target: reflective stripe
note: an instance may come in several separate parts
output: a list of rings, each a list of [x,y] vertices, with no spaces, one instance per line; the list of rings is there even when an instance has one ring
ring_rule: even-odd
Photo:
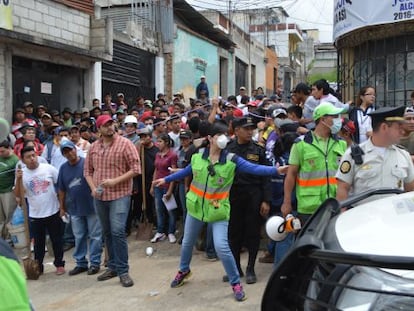
[[[322,170],[320,171],[314,171],[308,172],[300,171],[298,174],[299,178],[303,180],[311,179],[309,180],[315,179],[319,179],[326,178],[328,171],[328,176],[335,176],[337,171],[338,170],[331,170],[325,171],[327,170]]]
[[[214,193],[218,191],[216,190],[220,190],[220,192],[229,192],[232,186],[232,184],[225,186],[219,187],[221,188],[213,187],[206,186],[206,185],[196,181],[197,180],[193,180],[192,183],[193,185],[199,189],[203,189],[203,193],[204,192],[204,188],[207,193]]]
[[[220,200],[225,199],[229,197],[229,192],[219,192],[213,193],[205,192],[202,190],[196,187],[195,185],[191,184],[190,186],[190,190],[194,193],[200,197],[203,197],[210,200]]]
[[[331,185],[336,185],[337,183],[337,181],[335,177],[329,177],[328,181],[326,177],[325,178],[313,179],[303,179],[297,178],[297,184],[302,187],[314,187],[327,185],[329,181],[330,186]]]

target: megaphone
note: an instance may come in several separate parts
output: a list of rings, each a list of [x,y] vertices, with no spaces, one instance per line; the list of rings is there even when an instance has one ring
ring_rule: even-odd
[[[299,219],[294,217],[294,216],[290,214],[286,216],[286,219],[280,216],[274,216],[270,217],[266,223],[266,231],[268,235],[272,240],[276,241],[280,241],[284,240],[287,236],[289,232],[294,232],[301,229],[301,224]]]

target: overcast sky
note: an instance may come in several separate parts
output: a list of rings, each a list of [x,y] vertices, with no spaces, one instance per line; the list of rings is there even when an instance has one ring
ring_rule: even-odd
[[[257,8],[283,6],[288,13],[290,17],[287,22],[296,23],[303,29],[316,28],[320,30],[320,42],[332,42],[333,10],[334,0],[264,0],[260,1],[254,0],[232,0],[232,8],[239,9]],[[228,5],[228,1],[218,0],[186,0],[200,10],[203,7],[211,9],[218,9],[225,10]]]

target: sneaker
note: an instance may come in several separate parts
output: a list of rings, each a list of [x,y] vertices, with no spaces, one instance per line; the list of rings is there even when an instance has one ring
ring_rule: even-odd
[[[92,275],[96,274],[100,271],[100,267],[98,266],[90,266],[90,268],[89,268],[87,273],[88,275]]]
[[[150,241],[152,242],[150,243],[155,243],[159,241],[162,241],[166,239],[166,235],[163,233],[159,233],[157,232],[154,236]]]
[[[174,288],[182,286],[184,284],[184,280],[190,277],[191,275],[191,270],[184,272],[179,271],[172,282],[171,283],[171,288]]]
[[[246,296],[242,286],[239,282],[238,284],[232,285],[232,289],[234,294],[235,299],[238,301],[242,301],[246,299]]]
[[[208,261],[213,262],[217,261],[218,259],[218,257],[214,255],[207,255],[205,256]]]
[[[174,234],[170,233],[169,235],[168,233],[168,238],[170,243],[176,243],[177,240]]]
[[[117,276],[117,275],[116,271],[115,271],[108,269],[106,271],[97,277],[98,282],[99,281],[103,281],[108,280],[112,278]]]
[[[120,276],[120,281],[123,287],[130,287],[134,285],[134,283],[132,279],[130,277],[128,273],[124,274]]]
[[[85,267],[76,266],[74,269],[70,270],[68,274],[71,276],[72,276],[88,271],[88,269],[89,268]]]
[[[60,266],[61,267],[57,267],[56,270],[56,275],[61,275],[65,274],[66,271],[65,271],[64,267]]]

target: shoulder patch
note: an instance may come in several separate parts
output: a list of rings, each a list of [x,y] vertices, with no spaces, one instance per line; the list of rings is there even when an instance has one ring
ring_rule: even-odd
[[[346,160],[345,162],[344,160],[340,166],[340,172],[344,174],[350,173],[349,172],[351,169],[351,164],[350,162]]]

